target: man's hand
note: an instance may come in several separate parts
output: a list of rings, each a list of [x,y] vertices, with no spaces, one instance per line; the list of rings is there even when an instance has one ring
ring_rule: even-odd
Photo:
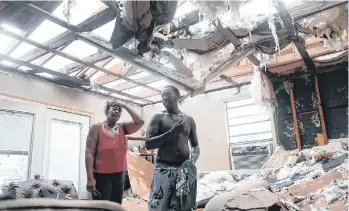
[[[176,134],[180,134],[180,133],[184,132],[185,126],[185,125],[184,121],[177,121],[179,122],[175,122],[171,130],[172,132],[172,133]]]
[[[92,179],[88,179],[87,185],[86,188],[87,186],[87,191],[91,193],[93,193],[95,190],[96,181],[93,177]]]
[[[197,147],[192,147],[191,150],[191,159],[194,164],[196,164],[196,163],[198,159],[200,154],[200,150],[199,146],[195,146]]]

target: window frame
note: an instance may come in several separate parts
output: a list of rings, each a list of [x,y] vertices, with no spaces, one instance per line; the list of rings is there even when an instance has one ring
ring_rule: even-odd
[[[228,113],[229,109],[240,108],[247,106],[256,105],[252,102],[253,103],[248,103],[244,105],[240,105],[235,107],[228,106],[228,103],[240,101],[245,100],[252,99],[252,96],[249,94],[245,94],[241,96],[240,96],[230,99],[225,100],[224,103],[225,112],[226,126],[226,133],[228,148],[228,152],[230,165],[230,169],[235,170],[234,162],[232,153],[231,149],[232,147],[255,146],[259,144],[260,145],[268,145],[269,152],[270,154],[268,155],[271,155],[273,146],[273,141],[274,137],[273,132],[273,116],[271,115],[267,119],[269,120],[260,121],[263,122],[270,122],[270,130],[265,133],[261,133],[261,132],[255,134],[271,134],[271,138],[254,140],[252,141],[245,141],[233,143],[231,143],[230,128],[229,120],[235,118],[229,118]],[[252,124],[257,123],[258,121],[256,122],[237,124],[236,126]],[[244,134],[246,135],[241,135],[235,137],[242,137],[250,135],[248,134]],[[254,170],[252,169],[245,169],[248,171]],[[258,115],[252,115],[254,116],[258,116],[261,114],[256,114]],[[241,117],[234,117],[237,118],[241,118]],[[245,117],[246,116],[242,116],[242,118]],[[240,169],[238,170],[242,170],[244,169]]]

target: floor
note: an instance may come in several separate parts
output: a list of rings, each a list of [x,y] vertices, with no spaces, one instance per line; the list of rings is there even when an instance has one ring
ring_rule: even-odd
[[[127,198],[123,200],[122,207],[126,209],[128,211],[144,211],[148,210],[147,203],[146,201],[139,199],[131,198]]]

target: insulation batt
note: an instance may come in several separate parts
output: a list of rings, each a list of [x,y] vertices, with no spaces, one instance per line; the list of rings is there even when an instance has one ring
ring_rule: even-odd
[[[326,173],[323,171],[322,164],[318,163],[315,164],[316,160],[314,158],[313,160],[300,162],[294,166],[287,165],[282,167],[277,175],[277,179],[280,180],[291,179],[295,176],[301,174],[311,171],[306,177],[302,179],[295,182],[297,184],[307,181],[309,181],[322,175]]]
[[[315,193],[311,194],[307,197],[308,203],[310,203],[316,199],[323,197],[326,199],[328,205],[337,200],[343,200],[348,198],[348,180],[347,178],[344,178],[340,179],[336,179],[332,181],[331,182],[328,186],[319,190]]]
[[[342,151],[344,148],[343,144],[341,141],[337,141],[333,140],[334,141],[330,141],[327,145],[321,146],[317,146],[307,149],[303,149],[302,152],[303,155],[308,158],[312,158],[315,155],[323,153],[333,153]]]
[[[213,172],[206,175],[198,182],[197,195],[197,201],[199,201],[207,198],[212,197],[221,193],[227,192],[236,188],[237,186],[236,182],[232,176],[227,172],[223,171],[216,171],[218,172]]]

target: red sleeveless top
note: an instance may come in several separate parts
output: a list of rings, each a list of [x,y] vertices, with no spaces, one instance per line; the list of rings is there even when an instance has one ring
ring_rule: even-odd
[[[127,167],[127,159],[128,143],[126,138],[125,133],[121,124],[117,124],[118,130],[119,128],[119,133],[117,137],[111,137],[110,135],[106,134],[103,128],[103,124],[99,124],[98,131],[98,139],[96,149],[94,171],[98,173],[117,173],[125,171]]]

